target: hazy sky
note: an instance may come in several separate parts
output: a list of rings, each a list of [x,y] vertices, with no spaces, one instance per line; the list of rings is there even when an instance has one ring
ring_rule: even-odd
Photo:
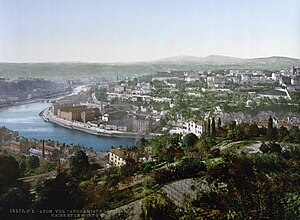
[[[285,56],[300,58],[300,0],[0,0],[0,62],[86,61],[93,62],[135,61],[150,60],[179,55],[205,56],[215,54],[240,57]]]

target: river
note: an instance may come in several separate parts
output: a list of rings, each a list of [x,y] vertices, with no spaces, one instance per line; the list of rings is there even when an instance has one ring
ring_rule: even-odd
[[[96,151],[105,151],[109,150],[111,146],[117,147],[118,146],[132,146],[137,143],[138,139],[118,138],[97,136],[89,134],[79,131],[69,129],[59,126],[49,122],[45,122],[39,115],[40,112],[51,105],[50,103],[32,103],[19,106],[15,106],[4,108],[0,108],[0,126],[3,127],[4,126],[11,130],[18,131],[20,135],[26,138],[34,138],[39,140],[44,139],[49,139],[57,141],[61,143],[79,145],[83,147],[92,147]]]

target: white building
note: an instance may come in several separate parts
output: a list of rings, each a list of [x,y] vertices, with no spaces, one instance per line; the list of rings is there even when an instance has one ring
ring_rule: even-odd
[[[118,167],[122,166],[126,164],[126,160],[128,157],[127,150],[124,148],[114,148],[110,150],[109,155],[109,163],[115,166],[119,166]]]
[[[190,119],[183,121],[182,126],[181,125],[178,129],[178,133],[180,133],[184,135],[190,133],[192,133],[199,137],[205,132],[205,122],[200,120]]]

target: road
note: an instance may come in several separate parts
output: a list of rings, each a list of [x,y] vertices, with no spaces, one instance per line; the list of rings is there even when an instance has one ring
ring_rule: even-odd
[[[25,182],[30,182],[35,181],[42,178],[47,178],[47,179],[51,178],[55,178],[57,174],[57,173],[55,170],[47,173],[46,173],[35,175],[26,177],[18,178],[18,180],[21,180]]]

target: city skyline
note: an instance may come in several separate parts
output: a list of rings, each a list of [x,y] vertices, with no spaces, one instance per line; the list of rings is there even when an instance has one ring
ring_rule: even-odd
[[[281,1],[277,0],[271,2],[266,0],[260,1],[219,1],[215,0],[211,1],[129,1],[82,1],[78,0],[72,1],[29,0],[19,1],[0,0],[0,62],[70,62],[74,61],[83,62],[130,62],[155,60],[168,57],[184,55],[203,57],[213,54],[244,58],[250,58],[274,56],[282,56],[300,58],[300,16],[297,12],[300,8],[300,2],[295,0]]]

